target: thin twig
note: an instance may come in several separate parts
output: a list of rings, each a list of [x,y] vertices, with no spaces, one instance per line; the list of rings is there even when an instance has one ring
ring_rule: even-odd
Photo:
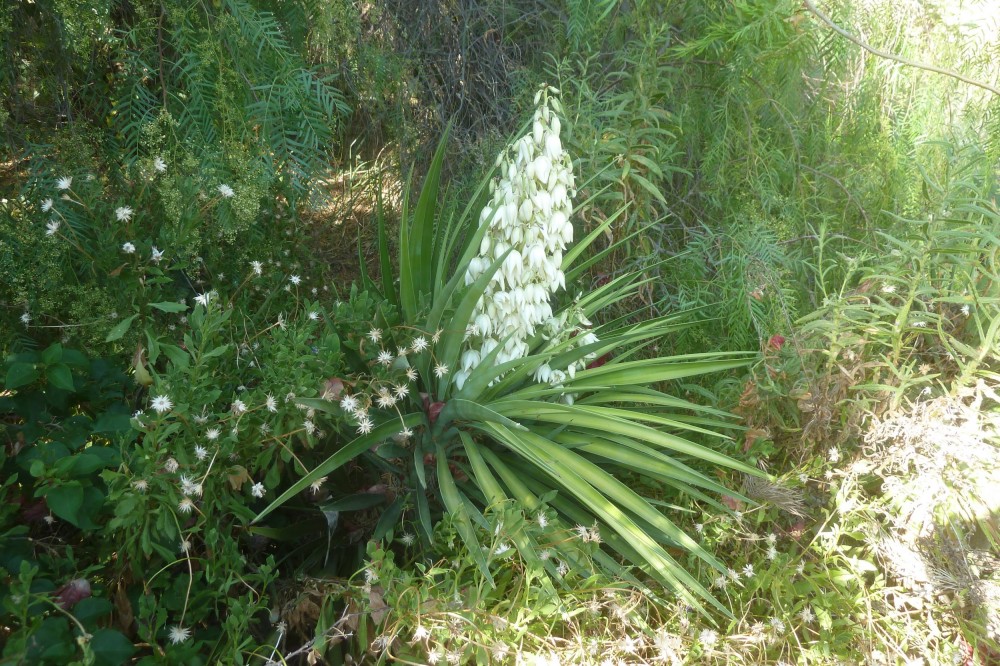
[[[848,40],[865,50],[877,56],[921,69],[945,75],[969,84],[989,91],[1000,96],[1000,89],[987,84],[967,77],[955,71],[909,60],[898,55],[875,48],[843,29],[825,14],[816,7],[812,0],[803,0],[804,5],[825,24]]]

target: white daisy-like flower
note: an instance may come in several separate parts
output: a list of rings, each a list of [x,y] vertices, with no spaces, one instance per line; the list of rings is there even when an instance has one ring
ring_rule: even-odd
[[[121,250],[127,254],[132,254],[136,252],[136,246],[131,242],[126,242],[121,246]]]
[[[20,321],[26,326],[31,323],[32,317],[27,311],[20,316]]]
[[[702,523],[698,523],[693,527],[695,527],[695,531],[700,534],[702,534],[704,530],[704,524]]]
[[[248,411],[244,402],[240,400],[234,400],[231,406],[231,410],[234,414],[238,416]]]
[[[263,266],[262,262],[258,261],[251,261],[251,267],[253,272],[258,276],[262,275]]]
[[[208,292],[194,296],[196,304],[201,305],[207,308],[211,300],[212,294],[211,292]]]
[[[308,318],[313,321],[317,321],[319,318],[319,313],[316,311],[312,311],[308,313]]]
[[[313,421],[306,419],[303,423],[303,427],[307,434],[311,435],[315,433],[317,429]]]
[[[277,413],[277,401],[272,394],[267,394],[265,401],[265,406],[268,411],[272,413]]]
[[[418,377],[418,374],[415,368],[411,367],[407,367],[405,371],[405,375],[409,381],[416,381]]]
[[[251,492],[254,497],[261,498],[266,494],[266,490],[262,482],[257,482],[251,487]]]
[[[501,542],[496,548],[495,551],[495,555],[499,556],[504,554],[511,550],[512,548],[510,544],[505,542]]]
[[[382,330],[378,328],[372,328],[369,332],[368,337],[373,343],[377,343],[381,339],[382,335]]]
[[[784,632],[786,627],[785,623],[781,619],[777,617],[773,617],[769,619],[769,623],[775,632],[780,634]]]
[[[428,348],[428,342],[424,336],[420,336],[412,340],[411,347],[414,353],[419,353]]]
[[[157,413],[162,414],[171,410],[173,406],[171,399],[165,395],[159,395],[154,397],[151,403],[151,406]]]
[[[800,611],[799,616],[803,623],[808,624],[815,620],[815,616],[810,606],[807,605]]]
[[[970,316],[970,305],[966,304],[962,306],[961,311],[962,315],[966,317]]]
[[[767,559],[772,561],[776,559],[778,554],[776,547],[773,545],[769,545],[766,554]]]
[[[728,582],[727,578],[723,575],[718,575],[712,583],[712,587],[724,589],[728,586]]]
[[[742,573],[745,578],[749,578],[753,577],[754,573],[753,564],[748,564],[743,568]]]
[[[178,470],[179,466],[178,462],[173,458],[169,458],[164,465],[164,470],[168,473],[174,473]]]
[[[536,516],[536,521],[539,527],[543,529],[547,527],[549,523],[547,516],[543,512],[539,512]]]
[[[159,250],[154,246],[151,250],[151,259],[153,262],[158,264],[162,259],[164,255],[164,251]]]
[[[42,202],[41,207],[42,212],[49,212],[53,207],[54,203],[52,198],[47,198]]]
[[[411,533],[404,533],[400,538],[401,543],[406,546],[412,546],[415,542],[415,536]]]
[[[442,363],[438,363],[434,368],[434,373],[437,378],[441,378],[445,376],[449,373],[449,369],[447,365]]]
[[[310,485],[311,492],[316,495],[321,489],[322,485],[327,481],[327,477],[325,476],[318,479],[311,484]]]
[[[70,189],[72,185],[73,177],[71,176],[66,176],[58,179],[56,186],[58,190],[66,190]]]
[[[386,409],[393,407],[396,403],[395,397],[391,395],[387,388],[383,387],[379,392],[379,395],[376,402],[379,408]]]
[[[203,492],[203,487],[202,485],[186,475],[181,474],[179,479],[181,486],[181,491],[184,496],[201,496]]]
[[[290,276],[289,280],[292,284],[298,286],[301,282],[301,277],[298,275],[294,274]]]
[[[393,362],[394,358],[393,354],[387,350],[381,350],[377,356],[376,360],[383,365],[388,366]]]
[[[220,184],[216,189],[220,195],[224,198],[232,198],[234,195],[234,191],[229,185],[225,184]]]
[[[408,395],[410,389],[407,385],[403,384],[398,384],[393,386],[393,391],[397,399],[402,399]]]
[[[197,460],[202,461],[208,456],[208,451],[203,447],[197,444],[194,449],[194,453]]]
[[[352,395],[344,395],[339,402],[340,406],[345,412],[352,413],[356,411],[359,405],[357,398]]]
[[[46,235],[51,236],[55,234],[58,230],[61,224],[59,220],[50,220],[46,226]]]
[[[213,441],[219,438],[220,432],[220,428],[210,428],[206,433],[206,437],[209,441]]]
[[[699,643],[706,648],[711,649],[718,643],[719,637],[718,633],[716,631],[709,629],[704,629],[699,635]]]
[[[407,427],[398,433],[398,435],[404,443],[406,441],[413,437],[413,430]]]
[[[175,625],[169,629],[169,639],[172,644],[179,644],[188,640],[191,635],[191,629],[183,627],[179,625]]]
[[[127,222],[133,217],[134,211],[131,207],[125,206],[117,208],[115,212],[117,220],[121,222]]]
[[[364,435],[370,434],[373,428],[373,423],[370,419],[364,416],[359,419],[358,424],[357,433]]]
[[[147,480],[143,479],[137,479],[132,482],[133,488],[137,491],[141,493],[145,492],[148,488],[148,484]]]
[[[430,637],[430,633],[423,625],[419,625],[414,631],[411,641],[415,643],[421,641],[425,640]]]
[[[154,159],[153,164],[154,169],[158,172],[161,173],[165,172],[167,168],[167,164],[163,158],[158,156]]]
[[[189,540],[185,539],[180,542],[179,548],[179,552],[187,554],[190,550],[193,544]]]
[[[892,284],[886,283],[881,288],[882,293],[891,294],[896,291],[896,286]]]
[[[194,504],[192,500],[188,497],[184,497],[178,504],[178,511],[185,514],[188,514],[192,512],[194,508]]]

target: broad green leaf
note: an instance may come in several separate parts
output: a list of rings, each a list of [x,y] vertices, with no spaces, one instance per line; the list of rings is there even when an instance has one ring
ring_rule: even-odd
[[[167,313],[177,313],[186,311],[188,308],[187,304],[176,302],[166,301],[164,302],[150,303],[150,307],[152,307]]]
[[[34,382],[40,376],[33,363],[15,362],[8,369],[5,381],[5,387],[8,391]]]
[[[74,389],[74,382],[70,368],[66,365],[62,363],[50,366],[46,370],[46,377],[49,384],[56,388],[72,392]]]
[[[111,329],[105,339],[105,342],[109,342],[117,340],[124,336],[130,327],[132,323],[139,315],[135,314],[124,319]]]
[[[448,465],[447,453],[439,443],[436,448],[437,466],[437,476],[442,499],[447,510],[454,520],[456,528],[477,565],[491,587],[495,588],[495,584],[486,559],[471,522],[463,504],[463,499],[455,484],[454,479]]]

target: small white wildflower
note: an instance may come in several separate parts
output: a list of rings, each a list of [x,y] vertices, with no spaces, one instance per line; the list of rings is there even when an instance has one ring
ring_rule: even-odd
[[[219,437],[220,433],[219,428],[210,428],[206,433],[206,437],[210,442],[215,440]]]
[[[26,312],[20,316],[20,320],[26,327],[32,321],[32,317],[31,317],[30,313]]]
[[[734,581],[739,581],[741,576],[739,572],[734,569],[730,568],[727,570],[727,574],[730,579]]]
[[[200,461],[202,461],[208,456],[208,452],[203,446],[197,445],[194,450],[195,457]]]
[[[428,348],[428,343],[425,337],[419,336],[412,341],[411,347],[414,353],[419,353]]]
[[[434,373],[437,378],[441,378],[445,376],[450,372],[448,366],[442,363],[438,363],[434,368]]]
[[[393,386],[393,390],[395,397],[399,400],[403,399],[408,395],[410,390],[408,386],[404,384],[397,384]]]
[[[440,648],[436,648],[427,655],[427,660],[429,664],[434,665],[440,662],[444,655]]]
[[[165,462],[164,467],[165,471],[169,473],[174,473],[178,470],[179,466],[178,462],[174,458],[170,458]]]
[[[277,413],[277,402],[273,395],[267,394],[265,401],[265,406],[268,411],[272,413]]]
[[[378,343],[382,336],[382,330],[378,328],[373,328],[369,331],[368,338],[374,343]]]
[[[126,242],[121,246],[121,250],[127,254],[132,254],[136,252],[136,246],[131,242]]]
[[[767,559],[772,561],[776,559],[778,554],[776,547],[773,545],[769,545],[766,554]]]
[[[752,564],[747,564],[742,571],[743,576],[748,579],[754,577],[754,570]]]
[[[407,376],[408,381],[416,381],[418,376],[416,369],[412,367],[408,367],[405,372],[406,378]]]
[[[244,402],[240,400],[234,400],[231,406],[231,410],[234,414],[238,416],[246,412],[247,408]]]
[[[216,189],[223,198],[232,198],[234,195],[234,191],[229,185],[225,184],[220,184]]]
[[[154,246],[151,250],[151,259],[153,262],[158,264],[162,259],[164,255],[164,251],[159,250]]]
[[[357,431],[359,434],[366,435],[372,431],[373,425],[372,421],[366,417],[359,418]]]
[[[912,323],[912,326],[918,328],[922,328],[927,327],[927,321],[925,320],[917,320]]]
[[[135,490],[141,493],[145,492],[148,488],[148,482],[144,479],[137,479],[132,482],[132,485]]]
[[[495,551],[495,555],[498,556],[502,555],[506,553],[512,549],[511,545],[509,543],[503,542],[496,547]]]
[[[890,294],[895,293],[896,289],[896,285],[885,283],[881,289],[882,293]]]
[[[55,234],[58,230],[61,224],[58,220],[52,220],[47,223],[46,228],[46,235],[51,236]]]
[[[340,406],[345,412],[352,413],[356,411],[359,405],[358,401],[354,395],[344,395],[339,402]]]
[[[301,277],[298,275],[293,274],[289,277],[289,281],[294,285],[298,286],[301,282]]]
[[[769,623],[775,632],[779,634],[784,633],[786,626],[784,622],[780,618],[776,617],[771,617]]]
[[[160,173],[164,173],[167,168],[167,164],[163,158],[158,156],[153,160],[153,166],[156,171]]]
[[[252,495],[257,498],[261,498],[266,494],[266,490],[262,482],[257,482],[252,486],[251,491]]]
[[[179,552],[187,554],[190,550],[193,544],[189,540],[185,539],[180,542],[179,548]]]
[[[411,533],[404,533],[400,538],[401,543],[406,546],[412,546],[415,541],[415,536]]]
[[[712,583],[712,587],[715,587],[720,589],[724,589],[728,586],[728,582],[727,578],[723,575],[718,575]]]
[[[262,262],[258,261],[251,261],[251,267],[253,272],[258,276],[262,275],[263,266]]]
[[[41,208],[42,212],[48,212],[52,209],[53,205],[53,199],[47,197],[42,203]]]
[[[961,311],[962,315],[966,317],[970,316],[970,306],[967,304],[962,306]]]
[[[188,497],[184,497],[178,504],[178,510],[182,513],[187,514],[191,513],[194,508],[194,504],[192,500]]]
[[[800,561],[796,567],[796,573],[799,575],[803,575],[805,566],[805,562],[804,561]]]
[[[392,362],[394,358],[392,354],[387,350],[381,350],[377,356],[376,361],[388,367]]]
[[[306,419],[303,423],[303,427],[307,434],[311,435],[315,433],[317,429],[313,421]]]
[[[536,521],[539,527],[543,529],[547,527],[549,523],[548,519],[543,512],[539,512],[536,516]]]
[[[828,460],[832,463],[836,463],[840,461],[840,451],[835,447],[831,447],[828,451]]]
[[[809,605],[807,605],[800,611],[799,616],[803,623],[808,624],[812,622],[815,618],[815,616]]]
[[[379,391],[379,396],[376,401],[379,408],[386,409],[393,407],[396,403],[396,398],[389,393],[388,389],[384,388]]]
[[[313,482],[310,486],[311,492],[316,495],[320,490],[323,484],[326,482],[327,478],[326,476],[320,478]]]
[[[706,649],[713,649],[718,642],[719,636],[716,631],[709,629],[704,629],[699,635],[699,641]]]
[[[116,209],[115,214],[118,221],[123,222],[127,222],[133,217],[134,211],[131,207],[123,206]]]
[[[696,532],[700,534],[702,534],[704,530],[704,524],[702,523],[696,523],[694,527]]]
[[[175,625],[169,629],[169,641],[174,645],[182,643],[188,640],[191,636],[191,632],[189,628],[186,628],[179,625]]]
[[[207,308],[211,300],[212,295],[210,291],[202,294],[195,296],[195,303],[201,305]]]
[[[162,414],[171,410],[173,406],[171,399],[165,395],[160,395],[153,398],[151,406],[157,413]]]
[[[315,321],[319,320],[319,313],[316,311],[310,311],[308,315],[308,319]]]
[[[58,190],[66,190],[70,189],[72,185],[73,177],[71,176],[66,176],[58,179],[56,186]]]

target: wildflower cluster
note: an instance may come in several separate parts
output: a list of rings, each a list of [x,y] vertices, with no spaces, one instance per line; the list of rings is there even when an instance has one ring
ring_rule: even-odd
[[[574,239],[571,220],[574,179],[570,157],[563,149],[560,139],[559,102],[551,93],[558,93],[553,87],[538,92],[532,131],[519,139],[497,157],[499,176],[490,183],[492,198],[481,213],[480,224],[489,226],[481,242],[479,255],[471,260],[464,280],[470,285],[497,260],[506,256],[478,303],[467,333],[468,348],[462,356],[461,366],[455,374],[455,383],[460,388],[477,365],[500,345],[495,359],[497,364],[528,355],[528,341],[540,327],[552,318],[551,295],[560,287],[565,288],[565,275],[561,268],[565,247]]]

